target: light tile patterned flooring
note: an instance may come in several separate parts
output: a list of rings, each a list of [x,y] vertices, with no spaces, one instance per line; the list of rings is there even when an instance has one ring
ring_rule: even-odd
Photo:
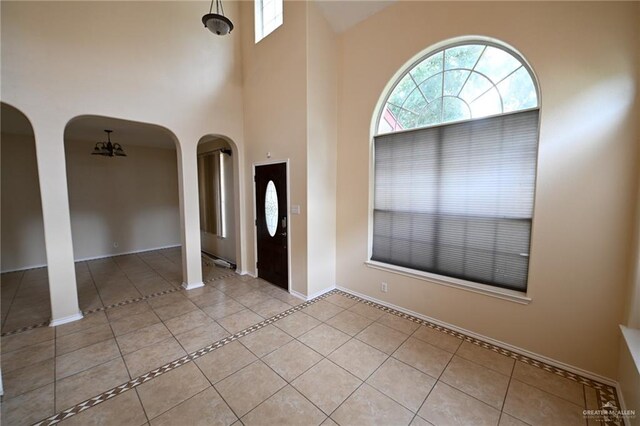
[[[158,292],[178,288],[181,283],[182,274],[181,265],[181,249],[177,247],[168,249],[152,251],[131,255],[118,256],[89,261],[77,262],[75,266],[80,308],[85,311],[110,305],[127,299],[131,299]],[[24,271],[2,274],[2,296],[0,313],[3,333],[49,320],[51,314],[47,273],[47,268],[43,267]],[[220,273],[221,269],[210,266],[205,266],[204,274],[211,273]]]
[[[583,409],[598,409],[604,397],[611,397],[599,384],[567,374],[557,374],[543,365],[471,339],[338,291],[306,303],[259,279],[236,276],[211,280],[205,287],[187,292],[183,290],[87,315],[83,320],[54,328],[42,327],[2,338],[2,370],[5,387],[1,416],[3,425],[31,424],[48,418],[51,425],[64,416],[55,414],[73,407],[63,424],[156,425],[226,424],[265,425],[297,424],[302,425],[429,425],[463,424],[468,425],[586,425]],[[145,294],[130,277],[124,264],[140,265],[137,260],[111,259],[85,265],[95,280],[96,274],[109,275],[117,264],[138,293]],[[117,294],[94,282],[103,305],[109,303],[101,296]],[[166,263],[168,277],[177,261],[157,259],[156,266]],[[161,289],[150,284],[151,292]],[[209,275],[221,274],[213,268]]]

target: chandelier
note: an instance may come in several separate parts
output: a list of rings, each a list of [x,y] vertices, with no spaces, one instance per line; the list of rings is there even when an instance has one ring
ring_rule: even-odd
[[[97,142],[91,155],[99,155],[111,157],[118,156],[127,156],[124,151],[121,145],[117,143],[113,144],[110,139],[110,135],[114,130],[104,130],[107,134],[107,142]]]

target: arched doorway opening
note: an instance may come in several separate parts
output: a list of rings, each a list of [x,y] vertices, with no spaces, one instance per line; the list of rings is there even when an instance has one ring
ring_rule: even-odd
[[[226,137],[219,135],[206,135],[200,139],[197,146],[198,164],[198,189],[200,212],[200,225],[201,247],[204,256],[211,260],[203,265],[203,281],[209,281],[239,269],[241,247],[239,211],[239,164],[237,147],[233,141]]]
[[[71,119],[65,130],[65,148],[71,224],[80,309],[87,310],[164,291],[179,288],[182,281],[182,268],[177,139],[171,132],[161,126],[101,116],[86,115]],[[112,152],[106,147],[109,138],[112,144]]]
[[[36,154],[35,137],[31,123],[24,113],[6,103],[0,103],[1,177],[1,268],[2,272],[1,283],[2,302],[1,307],[2,332],[5,332],[48,321],[51,315],[42,207]]]

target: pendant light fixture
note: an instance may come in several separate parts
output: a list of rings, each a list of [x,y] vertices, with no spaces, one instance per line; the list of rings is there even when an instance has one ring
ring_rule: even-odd
[[[124,151],[121,145],[117,143],[113,144],[110,140],[110,134],[114,131],[110,130],[104,130],[107,134],[108,142],[97,142],[91,155],[98,155],[111,157],[118,156],[127,156]]]
[[[213,33],[219,35],[225,35],[231,32],[234,27],[232,22],[228,18],[224,16],[224,12],[221,0],[211,0],[210,12],[202,17],[202,21],[206,28],[207,28]],[[212,10],[214,1],[215,1],[216,5],[216,13],[212,13]]]

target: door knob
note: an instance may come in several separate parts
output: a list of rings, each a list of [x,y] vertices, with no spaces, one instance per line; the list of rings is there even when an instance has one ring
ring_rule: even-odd
[[[282,236],[287,236],[287,232],[283,232],[279,234]]]

